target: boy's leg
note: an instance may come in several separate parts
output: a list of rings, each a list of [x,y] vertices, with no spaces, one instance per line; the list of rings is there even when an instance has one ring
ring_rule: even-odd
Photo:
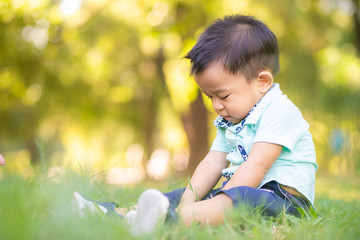
[[[177,208],[181,200],[182,196],[186,189],[187,188],[182,188],[166,193],[162,193],[169,199],[170,205],[170,207],[175,209],[176,208]],[[216,192],[217,193],[220,189],[219,187],[218,189],[214,189],[209,193],[202,199],[200,200],[204,200],[212,198]]]
[[[139,198],[136,210],[130,211],[125,217],[126,222],[129,224],[131,233],[136,236],[143,235],[141,234],[152,232],[157,224],[165,220],[165,216],[176,221],[175,210],[179,204],[182,196],[186,188],[182,188],[166,193],[162,193],[154,189],[150,189],[141,194]],[[224,204],[216,203],[219,201],[223,203],[227,202],[230,207],[232,204],[230,198],[224,194],[218,196],[214,199],[211,197],[220,189],[214,189],[202,199],[210,199],[209,202],[215,214],[214,220],[219,221],[219,219],[224,218],[225,211],[223,207],[227,208]],[[207,212],[208,204],[203,204],[203,201],[199,201],[196,206],[199,212]],[[188,215],[192,215],[189,211]],[[215,215],[219,212],[219,216]],[[190,217],[188,221],[191,221]]]
[[[186,205],[179,209],[179,213],[183,222],[188,225],[193,221],[203,223],[209,223],[212,225],[218,225],[224,221],[226,211],[239,205],[243,205],[251,209],[258,209],[263,215],[270,216],[277,216],[284,210],[288,213],[295,215],[296,208],[290,200],[283,196],[279,196],[276,192],[269,189],[260,189],[243,186],[218,191],[213,198]],[[274,186],[278,185],[277,182]]]
[[[168,213],[167,220],[177,221],[177,214],[176,210],[181,200],[182,196],[186,189],[187,188],[180,188],[182,189],[177,189],[173,191],[167,193],[163,193],[168,199],[170,203],[170,205]],[[221,189],[217,188],[219,189],[214,189],[207,194],[202,200],[206,200],[211,198]]]
[[[105,214],[113,212],[121,216],[125,216],[130,210],[137,210],[137,204],[129,209],[127,208],[119,208],[116,203],[112,202],[100,202],[86,197],[76,192],[74,192],[73,196],[73,200],[75,207],[79,212],[80,217],[84,217],[86,214],[86,210],[92,213],[96,212],[96,208],[94,203],[96,203],[102,212],[106,213]],[[173,216],[170,216],[171,218],[175,218],[175,208],[177,207],[186,188],[181,188],[167,193],[163,193],[168,199],[170,203],[169,209]]]
[[[224,193],[232,199],[234,207],[241,204],[246,206],[251,209],[255,209],[259,211],[263,215],[268,216],[272,216],[277,217],[282,212],[293,215],[297,217],[302,217],[298,209],[301,208],[306,211],[310,208],[311,204],[310,202],[299,197],[295,197],[280,186],[278,182],[272,181],[267,183],[260,189],[243,186],[236,187],[231,189],[217,191],[219,192],[215,194]]]
[[[195,203],[188,204],[179,209],[179,213],[183,222],[186,226],[190,226],[192,222],[208,223],[215,226],[219,224],[223,223],[225,216],[226,211],[234,207],[231,198],[225,194],[219,194],[214,197],[206,200],[199,201]]]
[[[292,208],[291,203],[284,198],[277,195],[274,191],[267,189],[260,189],[244,186],[237,187],[225,190],[220,190],[217,194],[226,194],[232,200],[233,206],[237,206],[241,205],[246,207],[246,208],[255,210],[259,211],[263,215],[268,216],[272,216],[277,217],[282,211],[287,209]]]

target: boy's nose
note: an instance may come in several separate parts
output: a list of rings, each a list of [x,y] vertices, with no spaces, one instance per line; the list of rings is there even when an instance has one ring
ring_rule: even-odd
[[[219,101],[214,100],[213,102],[213,106],[214,110],[218,112],[219,111],[225,108],[224,107]]]

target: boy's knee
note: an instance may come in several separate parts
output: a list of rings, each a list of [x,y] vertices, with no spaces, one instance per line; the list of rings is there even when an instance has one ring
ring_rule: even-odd
[[[194,203],[190,203],[183,206],[178,210],[178,212],[184,225],[186,226],[190,226],[192,222],[203,223],[209,224],[215,226],[223,222],[227,210],[233,207],[231,198],[224,194],[220,194],[211,199],[198,202]]]
[[[196,203],[189,203],[183,206],[179,209],[178,208],[178,212],[180,216],[181,221],[187,226],[190,226],[192,221],[194,220],[195,210],[194,212],[195,204]]]

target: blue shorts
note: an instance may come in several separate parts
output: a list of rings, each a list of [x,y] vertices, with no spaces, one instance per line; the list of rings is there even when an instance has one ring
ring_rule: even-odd
[[[252,209],[260,210],[261,214],[267,216],[278,216],[284,209],[286,213],[297,217],[301,217],[301,213],[300,208],[309,213],[309,210],[312,204],[307,200],[293,195],[282,188],[280,186],[275,180],[267,183],[259,189],[245,186],[241,186],[225,190],[222,189],[228,181],[224,181],[222,188],[214,189],[201,200],[209,199],[219,194],[223,193],[229,196],[232,200],[234,207],[242,205]],[[181,188],[168,193],[163,193],[170,200],[170,212],[174,212],[174,210],[179,204],[182,196],[186,188]]]

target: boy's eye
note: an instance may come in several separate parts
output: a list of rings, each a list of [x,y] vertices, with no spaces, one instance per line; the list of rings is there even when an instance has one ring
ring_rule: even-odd
[[[221,100],[225,100],[228,96],[229,97],[230,94],[229,94],[225,96],[220,98]]]

